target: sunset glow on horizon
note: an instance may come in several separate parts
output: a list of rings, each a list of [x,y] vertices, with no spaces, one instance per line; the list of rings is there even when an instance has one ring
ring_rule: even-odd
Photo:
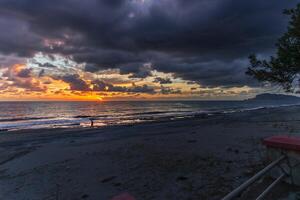
[[[95,73],[83,72],[82,66],[74,64],[70,61],[57,61],[62,58],[57,57],[58,60],[44,63],[38,63],[38,60],[47,60],[47,56],[43,58],[39,53],[37,56],[29,60],[24,64],[15,64],[0,70],[1,77],[0,84],[1,91],[0,98],[3,101],[14,101],[18,100],[31,101],[106,101],[129,100],[164,100],[185,99],[189,100],[200,98],[205,99],[214,98],[219,95],[222,98],[227,98],[234,97],[242,93],[247,94],[251,93],[252,88],[244,87],[221,88],[217,87],[213,88],[202,88],[199,84],[186,81],[179,78],[174,78],[172,74],[167,74],[153,70],[148,65],[143,67],[144,73],[148,73],[152,75],[144,78],[132,77],[133,74],[123,75],[117,70],[106,70]],[[60,62],[69,64],[65,66],[54,65]]]

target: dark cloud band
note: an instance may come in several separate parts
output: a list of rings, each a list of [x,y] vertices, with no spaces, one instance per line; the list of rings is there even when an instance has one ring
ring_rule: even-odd
[[[274,42],[284,30],[288,20],[282,16],[282,9],[292,7],[298,2],[277,0],[271,1],[255,0],[251,1],[227,0],[149,0],[144,2],[135,0],[92,0],[88,1],[66,0],[39,1],[35,0],[0,0],[0,28],[5,31],[0,31],[0,52],[7,55],[14,54],[23,57],[30,57],[35,53],[40,52],[67,56],[79,63],[87,63],[86,70],[90,72],[111,68],[120,69],[121,74],[132,74],[130,78],[144,78],[152,75],[150,71],[144,68],[145,63],[151,63],[154,70],[173,73],[177,77],[206,86],[226,86],[255,85],[255,83],[243,75],[246,65],[245,59],[249,53],[256,52],[263,54],[268,54],[272,51]],[[73,88],[87,89],[83,83],[76,83],[72,78],[65,81],[74,82]]]

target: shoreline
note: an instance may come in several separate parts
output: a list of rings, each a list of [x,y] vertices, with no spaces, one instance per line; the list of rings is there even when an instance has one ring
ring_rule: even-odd
[[[224,115],[234,113],[246,112],[259,110],[268,109],[291,107],[300,107],[300,104],[285,104],[283,105],[275,105],[263,106],[238,108],[225,108],[222,110],[205,110],[191,111],[193,110],[185,111],[168,111],[142,112],[123,114],[119,118],[114,116],[106,115],[93,116],[81,115],[70,117],[32,117],[14,118],[0,119],[0,134],[7,131],[11,132],[21,130],[48,129],[63,129],[84,128],[89,127],[92,119],[96,127],[116,126],[123,125],[127,126],[130,125],[147,123],[158,122],[170,121],[174,120],[198,118],[204,118],[216,115]]]
[[[282,134],[297,135],[300,131],[300,125],[297,120],[300,120],[300,106],[284,107],[223,114],[210,116],[206,118],[192,118],[161,122],[156,122],[117,126],[109,126],[98,128],[52,129],[43,129],[23,130],[0,133],[0,198],[5,199],[21,199],[25,197],[29,199],[55,199],[56,195],[61,199],[109,199],[123,193],[129,193],[137,199],[201,199],[217,200],[221,198],[256,172],[264,165],[264,148],[260,143],[261,139],[268,136]],[[291,188],[280,186],[285,189],[276,188],[274,196],[270,195],[268,199],[278,199],[287,195]]]

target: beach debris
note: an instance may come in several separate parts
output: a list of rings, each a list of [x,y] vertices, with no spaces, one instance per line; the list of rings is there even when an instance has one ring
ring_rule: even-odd
[[[179,178],[178,176],[176,180],[179,181],[183,181],[188,180],[188,177],[184,176],[179,176]]]
[[[105,178],[101,180],[102,183],[106,183],[111,181],[117,177],[115,176],[112,176]]]
[[[89,195],[88,194],[84,194],[80,197],[83,199],[85,199],[89,197]]]

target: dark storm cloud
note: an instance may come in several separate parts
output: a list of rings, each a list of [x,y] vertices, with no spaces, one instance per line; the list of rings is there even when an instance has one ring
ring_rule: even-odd
[[[148,0],[144,2],[136,0],[92,0],[88,1],[66,0],[39,1],[35,0],[0,0],[0,26],[1,30],[0,37],[0,53],[5,54],[13,53],[24,56],[30,56],[35,52],[56,53],[68,56],[80,63],[87,63],[86,70],[91,72],[111,68],[118,68],[122,74],[130,73],[132,78],[144,78],[151,75],[151,71],[143,70],[144,63],[152,63],[153,69],[160,71],[174,73],[175,76],[207,86],[230,86],[251,85],[256,84],[244,76],[247,55],[254,52],[265,55],[273,51],[274,43],[279,36],[284,32],[287,20],[282,14],[283,9],[292,7],[298,2],[277,0],[272,1],[206,0]]]
[[[69,84],[71,90],[82,91],[88,91],[92,90],[90,89],[88,84],[83,80],[80,78],[78,74],[74,74],[70,75],[66,75],[61,77],[57,77],[57,79],[59,79]]]
[[[168,59],[154,64],[154,67],[156,70],[158,65],[160,70],[164,72],[169,72],[172,70],[176,72],[174,75],[177,79],[179,77],[187,80],[191,80],[193,81],[188,83],[193,84],[197,83],[203,86],[215,87],[220,86],[227,87],[249,85],[254,85],[258,84],[249,77],[244,74],[248,64],[246,59],[239,60],[227,61],[214,60],[210,61],[195,61],[191,63],[187,61],[183,60],[177,60]]]
[[[39,77],[43,77],[45,74],[45,69],[43,69],[39,71],[38,76]]]
[[[17,76],[23,78],[27,78],[31,77],[31,75],[32,69],[30,68],[23,68],[25,69],[21,69],[17,74]]]
[[[152,76],[152,74],[151,70],[152,70],[151,66],[146,65],[142,66],[136,68],[128,67],[123,67],[125,68],[121,69],[121,73],[132,73],[132,75],[128,77],[131,78],[138,78],[143,79],[147,77]]]
[[[156,77],[154,81],[153,80],[154,83],[167,84],[171,84],[172,82],[170,78],[166,78]]]
[[[154,88],[151,87],[147,85],[137,86],[139,85],[133,85],[132,87],[128,87],[116,86],[112,84],[99,80],[95,80],[90,83],[92,84],[89,84],[84,80],[77,74],[71,74],[73,75],[68,75],[56,77],[52,77],[57,80],[61,80],[69,84],[71,90],[76,91],[81,91],[88,92],[86,91],[106,92],[117,92],[138,93],[143,93],[154,94],[155,92]],[[92,86],[94,87],[89,87]]]
[[[163,87],[162,85],[160,93],[165,95],[170,94],[181,94],[182,93],[180,89],[175,89],[168,87]]]
[[[154,94],[156,93],[153,87],[151,87],[149,86],[145,84],[141,86],[136,86],[136,85],[130,88],[128,88],[128,92],[133,93],[143,93]]]
[[[42,63],[44,64],[38,63],[39,67],[46,68],[56,68],[56,66],[50,63]]]
[[[147,85],[138,86],[138,85],[133,84],[132,87],[115,86],[112,84],[110,84],[100,80],[97,80],[92,82],[93,87],[93,91],[101,91],[118,92],[136,93],[143,93],[154,94],[155,92],[154,88],[151,87]]]
[[[6,69],[2,75],[5,79],[6,80],[10,82],[9,84],[4,84],[4,87],[3,85],[2,90],[6,89],[10,87],[15,87],[22,88],[27,91],[33,91],[37,92],[46,91],[47,88],[42,86],[39,81],[34,81],[32,75],[31,77],[31,73],[32,69],[28,68],[21,68],[21,70],[20,71],[16,70],[16,66],[11,66]]]
[[[26,59],[13,56],[3,55],[0,54],[0,68],[6,68],[10,66],[12,66],[19,63],[23,63],[26,61],[24,60]]]
[[[42,50],[42,42],[41,37],[29,30],[27,22],[21,19],[16,18],[12,18],[8,16],[6,16],[0,11],[0,53],[7,55],[12,54],[16,54],[21,57],[31,56],[37,51]],[[0,2],[0,8],[1,6],[1,0]]]

